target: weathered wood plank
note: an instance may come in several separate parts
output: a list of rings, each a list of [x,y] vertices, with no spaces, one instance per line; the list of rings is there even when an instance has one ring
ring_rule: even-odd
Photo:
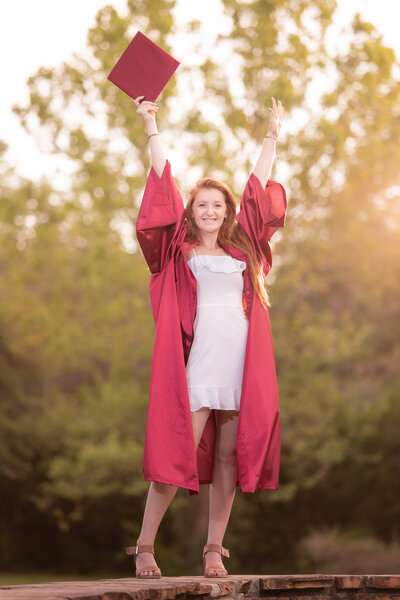
[[[225,578],[185,577],[163,577],[157,580],[131,578],[90,581],[35,583],[37,584],[0,586],[0,600],[159,600],[200,600],[220,599],[225,600],[306,600],[388,600],[400,600],[400,575],[345,575],[305,574],[303,575],[229,575]]]

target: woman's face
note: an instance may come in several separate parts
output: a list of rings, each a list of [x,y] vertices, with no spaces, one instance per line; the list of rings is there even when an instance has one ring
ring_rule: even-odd
[[[195,198],[192,205],[192,212],[195,223],[200,230],[209,233],[211,233],[219,230],[224,221],[224,219],[227,214],[227,208],[224,195],[220,190],[213,188],[201,188]]]

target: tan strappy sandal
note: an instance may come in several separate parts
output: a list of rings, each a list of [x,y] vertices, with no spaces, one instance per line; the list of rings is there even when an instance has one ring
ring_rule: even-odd
[[[135,564],[136,572],[136,578],[160,578],[162,577],[160,569],[157,567],[148,567],[137,570],[136,565],[136,555],[145,552],[150,552],[154,555],[154,545],[135,545],[137,546],[126,547],[126,555],[133,555]],[[156,574],[150,575],[143,575],[142,573],[148,572],[151,571],[156,572]]]
[[[210,566],[206,568],[204,567],[204,577],[223,577],[228,575],[227,570],[218,566]],[[205,554],[209,551],[213,551],[218,552],[223,556],[230,558],[229,550],[222,547],[222,545],[213,544],[209,544],[204,546],[203,553],[203,561],[205,567]],[[211,570],[216,572],[214,574],[210,574]]]

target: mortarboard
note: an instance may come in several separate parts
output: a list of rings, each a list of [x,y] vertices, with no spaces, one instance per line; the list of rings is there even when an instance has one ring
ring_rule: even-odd
[[[126,93],[133,98],[143,95],[145,100],[154,102],[168,82],[178,67],[180,63],[146,36],[138,31],[110,73],[107,78]]]

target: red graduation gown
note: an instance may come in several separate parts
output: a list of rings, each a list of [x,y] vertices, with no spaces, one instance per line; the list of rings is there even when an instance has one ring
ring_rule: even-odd
[[[143,464],[143,473],[146,480],[160,482],[186,488],[191,495],[199,493],[199,484],[211,483],[216,431],[216,415],[212,410],[196,453],[185,368],[193,338],[193,325],[196,313],[197,297],[197,284],[184,256],[193,244],[185,241],[187,227],[185,209],[168,160],[161,178],[151,169],[146,186],[136,225],[137,237],[151,272],[150,285],[151,304],[156,327],[152,364]],[[237,483],[245,493],[278,488],[280,452],[280,426],[278,393],[272,337],[268,313],[256,295],[246,268],[244,272],[244,286],[243,301],[249,321],[237,435]],[[237,219],[263,258],[265,273],[271,268],[272,260],[269,241],[276,228],[284,226],[287,206],[285,190],[279,183],[269,180],[264,190],[257,176],[251,173],[242,197]],[[223,245],[224,250],[239,260],[246,261],[246,255],[236,248]]]

